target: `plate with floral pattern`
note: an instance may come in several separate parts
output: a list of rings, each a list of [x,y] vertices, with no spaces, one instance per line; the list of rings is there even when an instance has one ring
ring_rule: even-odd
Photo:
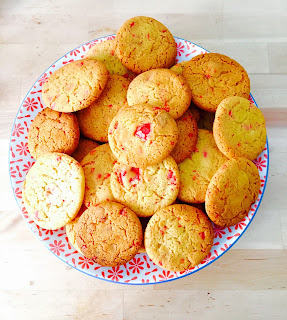
[[[70,266],[84,273],[93,277],[117,283],[136,284],[153,284],[177,279],[194,273],[206,267],[218,259],[236,243],[246,230],[250,224],[258,210],[262,199],[267,181],[269,160],[269,150],[267,141],[263,151],[254,161],[259,171],[261,181],[261,185],[258,197],[256,201],[252,206],[247,216],[235,226],[223,228],[214,225],[214,244],[208,256],[197,266],[189,270],[182,272],[172,272],[163,270],[152,262],[147,254],[139,253],[130,261],[124,265],[116,267],[103,267],[79,254],[71,245],[69,242],[64,228],[56,230],[46,230],[41,228],[34,223],[28,215],[23,203],[22,196],[22,185],[27,173],[35,161],[29,152],[27,138],[28,129],[32,121],[35,117],[44,107],[41,94],[43,84],[46,80],[55,70],[72,61],[81,59],[92,46],[108,39],[115,39],[115,34],[97,39],[79,46],[66,54],[59,59],[44,72],[34,84],[27,94],[19,109],[13,125],[10,141],[9,160],[9,171],[13,192],[23,217],[36,237],[45,245],[47,249],[64,262]],[[177,49],[176,63],[183,61],[188,60],[197,55],[208,52],[207,50],[189,41],[175,37]],[[250,93],[249,100],[257,105],[253,97]]]

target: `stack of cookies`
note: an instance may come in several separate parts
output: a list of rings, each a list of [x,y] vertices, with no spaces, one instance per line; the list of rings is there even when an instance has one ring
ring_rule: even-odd
[[[82,60],[72,62],[55,71],[43,85],[42,95],[46,107],[36,116],[29,130],[28,141],[29,149],[36,162],[28,173],[23,186],[23,198],[27,211],[36,224],[44,228],[53,230],[65,226],[69,240],[78,252],[104,266],[114,266],[125,264],[139,252],[146,252],[155,263],[166,270],[177,271],[187,270],[199,264],[208,254],[213,244],[213,223],[223,227],[236,225],[249,211],[259,192],[260,180],[256,166],[252,162],[264,149],[266,138],[265,120],[259,109],[247,100],[250,92],[250,83],[248,75],[242,66],[225,55],[212,53],[198,55],[190,60],[175,65],[176,44],[172,35],[166,27],[155,19],[147,17],[135,17],[126,21],[119,30],[114,40],[108,40],[94,45]]]

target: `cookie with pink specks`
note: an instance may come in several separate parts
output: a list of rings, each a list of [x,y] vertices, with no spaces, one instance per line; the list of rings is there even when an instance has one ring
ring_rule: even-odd
[[[203,129],[198,129],[198,137],[195,151],[190,154],[185,160],[178,165],[180,174],[180,188],[178,198],[183,201],[189,203],[203,203],[205,200],[205,196],[208,185],[211,179],[219,167],[228,160],[220,151],[216,145],[212,133]]]
[[[76,243],[84,255],[88,258],[103,266],[108,266],[112,267],[124,264],[133,258],[137,254],[143,239],[143,233],[141,224],[136,214],[127,207],[115,202],[103,202],[96,206],[89,207],[81,216],[76,226]]]
[[[99,61],[91,59],[84,59],[71,62],[56,70],[47,80],[43,85],[42,92],[42,97],[45,105],[54,110],[62,112],[74,112],[83,109],[87,107],[98,98],[104,89],[108,76],[108,72],[104,64]]]
[[[156,106],[150,106],[143,104],[121,109],[113,119],[109,128],[108,138],[111,149],[118,161],[124,164],[138,168],[143,168],[160,162],[167,157],[176,144],[178,137],[178,129],[175,121],[170,114]]]
[[[80,164],[74,159],[66,154],[53,152],[55,153],[46,153],[39,157],[28,173],[24,182],[23,187],[22,194],[25,206],[29,215],[34,221],[38,225],[43,228],[50,230],[54,230],[64,226],[76,217],[81,207],[83,201],[85,188],[85,179],[83,170]]]
[[[116,160],[108,144],[104,144],[97,147],[91,151],[85,156],[81,162],[84,172],[86,183],[84,201],[85,206],[88,207],[91,205],[96,205],[101,202],[106,201],[113,201],[114,199],[110,186],[110,178],[114,164],[115,164]]]
[[[156,212],[150,219],[146,228],[144,238],[145,247],[148,255],[154,263],[166,270],[173,271],[184,271],[196,266],[207,256],[210,251],[213,244],[214,236],[213,226],[207,216],[200,210],[192,206],[180,204],[175,204],[164,208]]]
[[[80,138],[77,148],[71,156],[78,161],[81,162],[84,157],[92,150],[98,146],[100,144],[95,141],[87,139]]]
[[[133,167],[122,164],[118,162],[114,165],[111,177],[111,188],[113,195],[117,202],[119,202],[129,207],[140,217],[147,217],[152,215],[157,211],[162,208],[173,203],[176,199],[179,188],[179,174],[176,162],[174,161],[172,157],[169,156],[161,162],[157,164],[142,168]]]
[[[229,97],[220,102],[215,115],[214,128],[213,132],[215,141],[220,151],[229,158],[238,157],[243,157],[252,160],[256,159],[265,147],[266,139],[266,131],[265,120],[262,112],[253,103],[246,99],[241,97]]]

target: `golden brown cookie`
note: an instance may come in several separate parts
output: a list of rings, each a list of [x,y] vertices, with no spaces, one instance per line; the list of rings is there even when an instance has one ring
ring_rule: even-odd
[[[138,74],[151,69],[160,68],[170,68],[174,63],[177,53],[176,44],[174,38],[167,28],[161,23],[153,18],[142,16],[138,16],[129,19],[121,26],[116,35],[116,54],[123,64],[129,69]]]
[[[42,97],[46,106],[54,110],[62,112],[74,112],[86,108],[99,97],[105,86],[108,76],[108,72],[105,66],[102,62],[91,59],[84,59],[71,62],[56,70],[43,85],[42,92]]]
[[[206,130],[200,129],[198,131],[198,137],[195,151],[192,153],[182,162],[178,166],[180,174],[180,188],[178,198],[183,201],[190,203],[203,203],[205,200],[205,196],[208,185],[211,179],[219,167],[228,160],[218,149],[214,140],[212,133]]]
[[[135,74],[123,65],[115,53],[115,47],[116,41],[114,40],[107,40],[99,43],[97,43],[92,47],[91,47],[87,53],[84,57],[84,58],[88,58],[97,60],[103,62],[107,69],[110,75],[115,74],[119,75],[131,80],[135,77]]]
[[[130,84],[127,94],[127,99],[130,106],[138,104],[147,104],[160,107],[166,111],[175,119],[179,118],[189,107],[191,100],[191,90],[183,77],[167,69],[153,69],[137,76]]]
[[[81,162],[82,160],[88,153],[99,145],[97,142],[87,139],[80,138],[77,148],[71,156],[78,161]]]
[[[167,270],[174,271],[184,271],[196,266],[207,256],[213,244],[214,234],[212,224],[204,213],[198,209],[188,205],[177,204],[163,208],[152,216],[148,223],[144,237],[145,247],[148,255],[154,263]]]
[[[177,164],[181,162],[189,156],[195,149],[197,141],[197,124],[195,120],[191,111],[187,110],[180,118],[176,120],[178,128],[179,133],[178,140],[174,148],[170,154]]]
[[[112,192],[110,188],[110,177],[112,172],[113,166],[116,160],[108,144],[104,144],[97,147],[91,151],[85,156],[81,162],[84,172],[86,183],[85,193],[84,200],[84,204],[88,207],[91,205],[95,205],[101,202],[106,201],[113,201],[114,199]]]
[[[141,245],[143,238],[142,226],[138,218],[134,212],[128,208],[118,203],[112,202],[104,202],[96,206],[91,206],[82,214],[76,227],[76,241],[80,249],[86,257],[103,266],[108,266],[112,267],[124,264],[133,258],[137,253]]]
[[[176,199],[179,188],[179,174],[177,165],[171,156],[169,156],[160,163],[144,168],[139,168],[127,166],[118,162],[114,165],[111,177],[111,188],[113,195],[117,202],[119,202],[127,206],[135,212],[138,216],[145,217],[153,215],[157,211],[162,208],[173,203]]]
[[[224,99],[231,96],[240,96],[247,99],[250,92],[250,81],[247,73],[243,67],[236,61],[224,55],[216,53],[204,53],[196,56],[190,60],[183,70],[183,75],[189,84],[192,92],[192,101],[200,108],[210,112],[215,112],[219,103]]]
[[[108,142],[108,130],[110,123],[121,107],[128,106],[127,101],[127,92],[130,81],[123,77],[118,75],[110,75],[104,90],[99,98],[87,108],[78,112],[77,115],[81,132],[82,134],[91,139],[103,142]]]
[[[223,227],[233,226],[242,220],[248,213],[252,205],[256,200],[258,196],[260,187],[260,177],[257,169],[254,163],[247,159],[239,157],[230,160],[220,167],[211,180],[207,189],[206,196],[206,201],[205,205],[206,211],[210,219],[216,224]]]
[[[200,110],[202,109],[197,108],[192,102],[189,107],[189,109],[191,112],[193,116],[197,123],[199,122],[200,118]]]
[[[70,113],[64,113],[45,108],[37,114],[29,129],[28,138],[28,144],[29,150],[33,157],[36,159],[43,154],[49,152],[56,152],[65,153],[71,155],[76,149],[79,142],[80,134],[78,122],[76,116]]]
[[[29,215],[34,221],[38,225],[43,228],[50,230],[54,230],[64,226],[75,218],[81,207],[83,201],[85,186],[85,181],[83,169],[77,161],[66,154],[53,152],[55,153],[46,153],[39,157],[28,173],[24,182],[23,187],[22,194],[25,206]]]
[[[223,100],[219,105],[216,112],[213,132],[215,141],[220,151],[229,158],[238,157],[244,157],[250,160],[255,160],[265,147],[266,139],[266,129],[264,117],[262,113],[253,103],[246,99],[241,97],[230,97]]]
[[[184,67],[188,64],[189,61],[183,61],[181,62],[176,64],[169,69],[171,70],[178,74],[182,75]]]
[[[111,149],[115,156],[122,163],[130,166],[139,167],[146,167],[160,162],[167,157],[176,144],[178,137],[178,129],[175,120],[165,111],[157,107],[149,106],[145,105],[135,105],[131,107],[121,109],[113,119],[109,128],[109,132],[108,137]]]

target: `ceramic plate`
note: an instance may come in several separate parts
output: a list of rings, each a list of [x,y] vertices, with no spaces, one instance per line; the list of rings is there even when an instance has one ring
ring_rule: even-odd
[[[261,202],[267,181],[269,158],[268,142],[263,151],[254,162],[259,170],[261,181],[261,186],[258,198],[252,206],[250,211],[246,217],[239,223],[233,227],[223,228],[214,225],[215,238],[211,251],[201,264],[189,270],[182,272],[172,272],[163,270],[152,262],[146,254],[138,254],[130,261],[126,264],[118,267],[103,267],[97,264],[81,255],[70,245],[64,228],[53,231],[40,228],[30,219],[23,205],[22,196],[22,184],[27,173],[35,161],[30,154],[28,149],[27,136],[28,129],[32,121],[35,117],[43,108],[43,103],[41,95],[42,86],[46,79],[56,70],[69,62],[83,58],[86,53],[94,44],[110,39],[114,39],[114,35],[103,37],[79,46],[66,54],[58,60],[46,70],[34,84],[26,96],[22,103],[15,120],[10,140],[9,165],[11,182],[15,198],[22,212],[22,216],[38,239],[57,257],[72,267],[91,276],[101,279],[117,283],[142,284],[153,284],[177,279],[189,275],[202,269],[214,262],[235,244],[246,230],[257,212]],[[177,47],[177,62],[188,60],[197,55],[208,51],[193,43],[179,38],[175,38]],[[254,98],[250,95],[249,100],[256,104]]]

